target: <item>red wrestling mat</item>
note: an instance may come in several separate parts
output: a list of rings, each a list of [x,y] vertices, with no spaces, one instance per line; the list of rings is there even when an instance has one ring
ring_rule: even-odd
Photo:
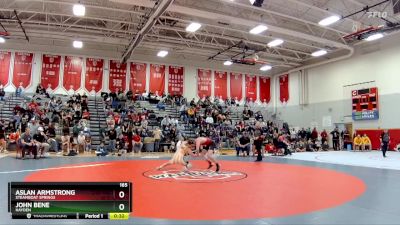
[[[166,161],[154,160],[152,161],[120,161],[106,162],[105,165],[93,166],[97,163],[73,165],[71,169],[66,167],[41,171],[30,174],[24,180],[29,181],[110,181],[114,182],[127,181],[133,181],[133,216],[138,217],[184,220],[231,220],[282,217],[312,212],[341,205],[358,197],[365,191],[366,187],[363,181],[353,176],[330,170],[311,167],[284,164],[222,161],[222,171],[220,175],[204,169],[208,164],[203,161],[193,161],[192,173],[181,173],[178,167],[166,168],[166,171],[157,171],[153,169]]]

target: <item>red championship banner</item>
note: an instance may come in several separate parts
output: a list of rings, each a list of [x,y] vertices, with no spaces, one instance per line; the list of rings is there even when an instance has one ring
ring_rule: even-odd
[[[230,97],[236,100],[237,101],[241,101],[242,99],[242,86],[243,78],[241,73],[232,73],[231,71],[230,76]]]
[[[284,75],[279,76],[280,92],[280,100],[282,103],[286,103],[289,99],[289,78],[288,74]]]
[[[259,100],[263,103],[269,103],[271,99],[271,79],[268,77],[259,77],[259,86],[260,96]]]
[[[103,68],[104,60],[102,59],[90,58],[86,58],[86,67],[85,82],[85,86],[86,90],[90,92],[94,90],[97,94],[102,88],[103,74]]]
[[[69,56],[65,56],[64,65],[63,86],[66,90],[71,90],[71,89],[75,91],[81,88],[81,77],[83,64],[83,60],[81,57]]]
[[[211,96],[211,79],[212,71],[207,69],[198,69],[197,78],[197,93],[199,98],[203,98],[209,96]]]
[[[164,94],[165,80],[165,65],[163,65],[151,64],[150,67],[150,89],[149,87],[150,92],[160,96]]]
[[[9,80],[9,73],[10,65],[11,53],[9,52],[0,51],[0,84],[4,86],[5,86],[8,84]]]
[[[125,63],[120,63],[120,61],[116,60],[110,60],[109,73],[109,90],[113,92],[121,91],[125,92],[126,86],[126,80],[127,64]]]
[[[245,87],[246,99],[249,101],[256,101],[257,99],[257,76],[247,75],[245,75]]]
[[[214,78],[214,96],[225,100],[227,97],[227,72],[217,71],[215,71]]]
[[[33,53],[32,53],[15,52],[14,66],[13,75],[13,83],[15,87],[17,87],[21,84],[23,88],[29,87],[31,83],[32,71]]]
[[[49,89],[53,90],[57,88],[59,83],[61,60],[61,56],[53,55],[49,55],[43,54],[42,59],[41,81],[41,85],[46,89],[51,88]]]
[[[169,66],[169,70],[168,89],[168,93],[173,96],[174,95],[183,95],[184,75],[184,67],[176,66]]]
[[[143,63],[131,63],[130,66],[130,90],[134,93],[138,93],[142,94],[142,93],[146,92],[146,70],[147,64]]]

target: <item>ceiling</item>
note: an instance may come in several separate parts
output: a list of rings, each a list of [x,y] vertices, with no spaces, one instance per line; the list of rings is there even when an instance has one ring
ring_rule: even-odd
[[[212,56],[243,40],[241,45],[224,52],[213,59],[222,62],[242,52],[245,45],[248,49],[247,54],[257,53],[261,60],[273,66],[269,73],[276,74],[309,64],[325,61],[352,53],[355,42],[349,42],[341,37],[354,32],[355,27],[359,29],[371,26],[378,26],[386,23],[380,18],[371,18],[363,12],[342,20],[328,27],[322,27],[317,24],[320,20],[331,15],[345,16],[382,1],[383,0],[264,0],[263,7],[254,7],[246,0],[175,0],[155,22],[133,53],[133,58],[137,52],[154,54],[161,49],[169,50],[171,57],[206,61]],[[115,51],[122,56],[130,42],[138,33],[154,10],[154,4],[169,0],[80,0],[86,7],[86,15],[82,17],[73,16],[72,7],[79,0],[0,0],[0,22],[9,33],[9,42],[22,43],[27,42],[14,13],[16,11],[31,43],[46,41],[50,45],[71,46],[71,40],[81,39],[87,48]],[[390,1],[369,11],[387,12],[387,19],[393,22],[399,22],[399,17],[393,15],[392,2]],[[259,24],[265,24],[270,29],[258,35],[249,34],[249,30]],[[194,33],[185,32],[186,26],[193,21],[201,23],[202,27]],[[318,59],[312,58],[311,53],[321,49],[327,49],[330,53]],[[284,39],[284,44],[278,47],[268,48],[267,43],[276,38]]]

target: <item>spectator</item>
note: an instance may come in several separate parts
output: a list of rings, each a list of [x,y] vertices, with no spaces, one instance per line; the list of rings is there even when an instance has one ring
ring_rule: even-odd
[[[45,135],[43,127],[39,127],[36,134],[33,135],[33,139],[35,144],[37,148],[37,153],[41,152],[40,153],[40,157],[45,158],[43,157],[48,156],[49,147],[50,147],[46,140],[47,138],[46,133]]]
[[[389,131],[385,129],[381,134],[380,136],[381,148],[383,155],[384,159],[386,156],[386,151],[388,150],[390,142],[390,136],[388,132]]]
[[[334,150],[340,150],[340,144],[339,142],[340,134],[337,127],[331,132],[332,137],[333,147]]]
[[[83,131],[80,131],[80,132],[77,138],[77,153],[84,152],[82,153],[86,153],[86,137]]]
[[[361,137],[359,133],[354,139],[353,141],[354,145],[354,150],[362,150],[363,148],[363,142]]]
[[[257,152],[257,159],[255,161],[257,162],[262,161],[263,152],[262,154],[263,143],[265,138],[264,136],[259,134],[258,132],[254,139],[254,147]]]
[[[314,144],[315,142],[318,138],[318,132],[316,128],[317,127],[314,127],[311,133],[311,139]]]
[[[134,134],[132,140],[133,138],[132,142],[134,153],[140,153],[142,149],[143,145],[142,140],[141,142],[141,138],[138,134]]]
[[[241,150],[243,152],[243,156],[244,156],[246,152],[246,155],[249,156],[250,150],[250,139],[247,133],[243,133],[243,134],[239,139],[237,145],[237,156],[239,156]]]
[[[363,134],[362,139],[362,141],[364,148],[363,150],[372,150],[371,143],[371,141],[369,137],[365,134]]]
[[[48,129],[47,127],[46,136],[48,137],[47,141],[50,146],[50,149],[55,151],[58,154],[62,154],[61,150],[60,152],[58,146],[58,142],[56,140],[56,130],[53,123],[50,123]]]
[[[24,161],[26,152],[27,150],[30,155],[34,154],[34,159],[37,159],[37,148],[30,133],[30,129],[28,128],[27,127],[25,131],[21,136],[22,154],[22,158]]]
[[[154,143],[155,147],[155,151],[159,151],[160,149],[160,143],[162,136],[162,132],[159,127],[156,127],[156,128],[153,132]]]
[[[22,82],[20,82],[18,87],[16,89],[15,93],[16,97],[21,97],[23,94],[24,89],[22,85]]]
[[[5,93],[4,89],[2,86],[0,89],[0,101],[4,101]]]
[[[108,135],[109,141],[108,150],[112,152],[115,151],[116,144],[117,134],[114,128],[113,128],[108,131]]]
[[[6,146],[7,148],[6,139],[4,123],[4,120],[1,120],[0,123],[0,152],[3,153],[7,153]]]
[[[108,153],[108,149],[106,148],[105,143],[104,141],[101,141],[99,146],[97,146],[97,148],[95,152],[96,155],[99,156],[106,156],[110,153]]]
[[[328,135],[326,130],[325,129],[321,132],[320,137],[321,135],[321,142],[323,143],[328,142]]]

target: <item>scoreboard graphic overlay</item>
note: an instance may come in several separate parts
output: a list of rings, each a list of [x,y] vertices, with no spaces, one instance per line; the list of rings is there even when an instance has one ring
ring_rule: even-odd
[[[129,182],[121,182],[117,183],[103,182],[98,183],[88,182],[73,183],[43,182],[10,182],[8,192],[8,210],[11,214],[13,219],[128,219],[130,211],[132,213],[132,184]]]
[[[353,90],[352,93],[352,116],[353,120],[375,120],[379,119],[378,95],[378,88],[376,87],[371,87],[373,88],[369,88],[357,90]]]

